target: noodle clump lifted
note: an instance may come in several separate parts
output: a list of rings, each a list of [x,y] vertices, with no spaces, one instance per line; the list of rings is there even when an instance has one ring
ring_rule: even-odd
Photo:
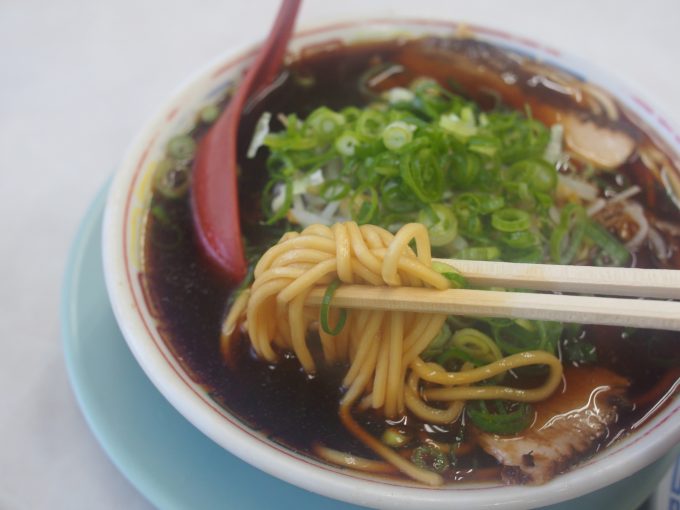
[[[312,374],[318,369],[308,345],[310,328],[319,332],[324,363],[348,365],[343,384],[346,390],[340,404],[340,417],[349,431],[397,469],[414,479],[430,485],[441,485],[443,481],[441,475],[418,467],[372,436],[357,424],[350,413],[353,407],[364,409],[371,407],[391,419],[404,415],[407,411],[430,423],[447,424],[458,419],[467,400],[503,399],[521,402],[533,402],[546,399],[561,382],[562,366],[558,358],[546,351],[529,351],[504,357],[499,352],[494,361],[478,368],[467,362],[459,372],[449,372],[437,363],[423,361],[421,355],[444,326],[447,315],[357,309],[342,311],[332,308],[329,313],[330,323],[337,324],[342,313],[346,313],[346,322],[340,331],[332,335],[319,326],[321,307],[305,304],[312,289],[329,287],[336,279],[345,284],[380,286],[424,287],[440,290],[451,288],[450,280],[433,268],[427,228],[419,223],[406,224],[395,235],[380,227],[346,222],[331,226],[312,225],[300,232],[289,232],[263,255],[254,270],[254,283],[238,297],[223,325],[222,352],[228,357],[232,337],[240,324],[245,324],[252,345],[259,358],[275,364],[281,352],[293,352],[306,372]],[[478,382],[497,378],[509,370],[528,365],[548,365],[549,374],[542,386],[530,389],[521,389],[493,384],[474,386]],[[415,240],[415,251],[409,246]]]

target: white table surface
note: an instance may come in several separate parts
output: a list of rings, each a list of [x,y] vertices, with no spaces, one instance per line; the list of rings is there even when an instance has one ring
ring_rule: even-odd
[[[104,2],[81,0],[0,0],[0,343],[0,510],[148,509],[152,506],[118,473],[88,430],[67,380],[59,332],[60,287],[68,249],[86,207],[109,176],[132,136],[183,78],[231,45],[264,36],[278,0],[123,0]],[[300,25],[351,17],[352,13],[375,15],[395,14],[464,20],[521,34],[583,57],[628,82],[662,107],[673,124],[680,127],[680,0],[513,0],[426,1],[306,0],[302,9]]]

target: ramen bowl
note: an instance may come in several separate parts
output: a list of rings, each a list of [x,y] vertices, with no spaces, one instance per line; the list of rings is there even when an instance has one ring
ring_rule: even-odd
[[[191,128],[197,113],[206,105],[214,103],[237,84],[253,58],[257,46],[246,46],[228,52],[188,79],[148,123],[134,141],[116,172],[107,202],[103,233],[104,268],[108,293],[120,328],[133,354],[154,385],[186,419],[222,447],[265,472],[308,490],[359,505],[395,508],[449,508],[453,505],[468,508],[530,508],[554,505],[558,508],[635,508],[650,494],[677,453],[680,439],[680,403],[677,398],[652,415],[640,428],[545,484],[536,486],[507,486],[501,483],[447,485],[440,488],[429,488],[398,479],[384,479],[332,466],[271,440],[265,432],[250,427],[240,418],[214,400],[209,391],[164,338],[164,330],[144,283],[144,239],[152,194],[153,174],[169,140]],[[680,139],[656,108],[587,63],[529,40],[480,27],[465,26],[465,33],[513,52],[554,66],[563,72],[595,84],[612,94],[633,118],[637,119],[674,158],[680,151]],[[298,33],[290,44],[291,53],[296,54],[360,41],[427,36],[454,36],[462,30],[456,23],[418,20],[363,20],[321,27]]]

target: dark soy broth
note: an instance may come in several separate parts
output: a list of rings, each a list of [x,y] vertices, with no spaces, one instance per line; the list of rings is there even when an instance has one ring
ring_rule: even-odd
[[[271,440],[309,455],[315,442],[368,457],[376,456],[345,429],[338,419],[338,403],[342,395],[341,382],[346,366],[325,367],[317,351],[319,371],[313,378],[305,374],[293,355],[285,355],[275,367],[257,359],[245,338],[236,344],[230,364],[224,362],[219,350],[220,327],[227,311],[232,289],[220,279],[202,257],[193,228],[189,198],[167,199],[156,193],[152,205],[163,209],[163,221],[151,214],[148,222],[144,282],[159,322],[161,335],[193,378],[207,389],[213,398],[248,426],[264,432]],[[394,63],[402,68],[376,85],[376,89],[402,85],[436,67],[449,74],[451,88],[478,101],[483,107],[493,107],[493,97],[474,85],[474,77],[464,70],[457,74],[457,66],[478,61],[492,71],[515,74],[514,85],[495,84],[510,102],[529,102],[537,112],[541,104],[567,105],[566,99],[536,79],[534,74],[492,46],[472,40],[429,39],[406,42],[373,43],[332,49],[304,57],[285,70],[279,84],[264,100],[252,106],[244,119],[239,146],[245,154],[255,123],[263,111],[296,113],[303,118],[321,104],[335,109],[350,105],[362,106],[372,99],[356,86],[365,71],[379,63]],[[680,343],[671,332],[629,331],[609,327],[587,327],[584,334],[597,346],[598,362],[631,380],[630,399],[641,403],[622,410],[618,422],[609,430],[607,442],[630,430],[649,412],[679,375]],[[250,250],[259,253],[279,239],[282,229],[262,226],[260,196],[267,177],[264,150],[254,160],[241,160],[240,197],[242,230]],[[650,178],[639,160],[626,163],[617,175],[608,176],[608,185],[614,192],[637,183],[648,201],[648,214],[680,226],[678,211],[659,182]],[[447,475],[450,480],[471,479],[470,467],[497,467],[496,460],[480,450]],[[634,255],[635,265],[658,268],[659,261],[645,244]],[[640,144],[651,143],[648,137],[625,115],[618,122]],[[364,413],[356,418],[371,432],[384,427],[385,419],[377,414]],[[680,267],[680,249],[668,238],[672,256],[664,267]],[[410,416],[405,424],[416,431],[434,428]],[[481,470],[477,478],[497,479],[498,469]],[[444,439],[456,433],[439,427],[433,432]],[[194,134],[198,139],[205,129],[196,129]]]

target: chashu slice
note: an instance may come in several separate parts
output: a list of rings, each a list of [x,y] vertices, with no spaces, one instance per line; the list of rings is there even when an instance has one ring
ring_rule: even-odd
[[[606,369],[597,367],[567,367],[564,373],[565,385],[547,400],[536,404],[536,419],[530,428],[516,436],[503,436],[480,432],[478,436],[479,443],[486,452],[493,456],[503,465],[502,476],[505,482],[511,484],[527,483],[532,484],[545,483],[577,462],[585,455],[591,453],[606,436],[610,425],[617,420],[617,406],[624,401],[625,392],[629,384],[628,380]]]

